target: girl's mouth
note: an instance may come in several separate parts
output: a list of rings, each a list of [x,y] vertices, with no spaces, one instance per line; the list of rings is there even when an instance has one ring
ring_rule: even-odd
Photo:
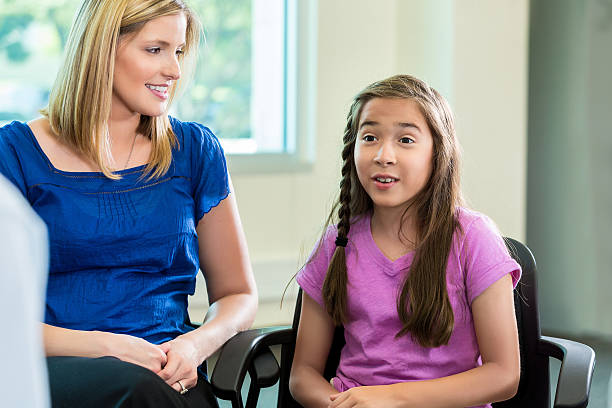
[[[387,177],[376,177],[375,180],[382,183],[391,183],[393,182],[397,180],[395,178]]]
[[[400,180],[393,177],[389,177],[377,176],[378,177],[373,177],[373,180],[376,187],[381,190],[385,190],[390,188],[396,184],[396,183]]]

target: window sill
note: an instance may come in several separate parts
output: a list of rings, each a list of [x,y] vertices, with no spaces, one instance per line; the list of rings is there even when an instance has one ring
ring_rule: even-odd
[[[307,158],[301,157],[297,154],[277,153],[279,154],[270,153],[266,154],[256,154],[252,155],[234,154],[227,154],[228,167],[232,175],[241,174],[262,174],[277,173],[300,172],[307,172],[312,171],[314,165],[313,160]]]

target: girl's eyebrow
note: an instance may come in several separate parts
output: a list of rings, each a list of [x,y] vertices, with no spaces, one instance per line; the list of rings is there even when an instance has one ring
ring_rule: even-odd
[[[415,123],[409,122],[398,122],[394,124],[394,125],[398,127],[405,128],[413,128],[420,132],[422,130]],[[360,131],[363,127],[370,126],[376,127],[374,126],[380,125],[380,123],[375,121],[365,121],[359,126]]]
[[[362,128],[367,126],[371,126],[375,127],[375,126],[379,125],[379,123],[375,121],[364,121],[359,127],[359,129],[363,129]]]
[[[403,128],[413,128],[420,132],[421,129],[415,123],[409,122],[398,122],[400,123],[396,123],[396,126]]]

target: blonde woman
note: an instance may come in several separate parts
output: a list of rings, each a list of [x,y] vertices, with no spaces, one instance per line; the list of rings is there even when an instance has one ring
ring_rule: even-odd
[[[195,14],[180,0],[84,0],[74,21],[67,44],[64,64],[58,75],[42,117],[27,123],[13,122],[0,129],[0,172],[16,185],[49,228],[50,264],[43,332],[53,406],[101,407],[126,406],[217,407],[204,371],[203,362],[230,337],[251,325],[257,305],[257,295],[244,237],[222,149],[212,132],[206,127],[169,118],[166,112],[181,78],[181,69],[187,58],[195,54],[199,40],[200,26]],[[197,269],[204,271],[211,306],[202,326],[193,330],[187,312],[187,296],[194,292]]]

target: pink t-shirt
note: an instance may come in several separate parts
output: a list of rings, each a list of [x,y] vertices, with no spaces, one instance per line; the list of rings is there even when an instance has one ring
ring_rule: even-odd
[[[342,350],[334,385],[340,392],[361,385],[379,385],[439,378],[466,371],[482,364],[480,357],[471,311],[471,302],[492,284],[510,272],[515,287],[521,275],[520,267],[509,254],[497,228],[489,218],[477,212],[461,208],[458,214],[462,230],[455,233],[449,256],[447,271],[447,289],[454,314],[454,329],[448,345],[435,348],[424,348],[414,341],[409,334],[398,338],[394,336],[403,328],[397,314],[396,300],[402,284],[404,273],[411,265],[414,253],[409,253],[394,261],[389,260],[379,249],[373,239],[370,227],[370,215],[364,216],[351,225],[346,249],[348,278],[348,322],[344,325],[346,344]],[[323,307],[321,291],[329,262],[335,248],[336,229],[333,225],[327,231],[318,252],[314,250],[309,263],[298,273],[297,280],[302,289]]]

